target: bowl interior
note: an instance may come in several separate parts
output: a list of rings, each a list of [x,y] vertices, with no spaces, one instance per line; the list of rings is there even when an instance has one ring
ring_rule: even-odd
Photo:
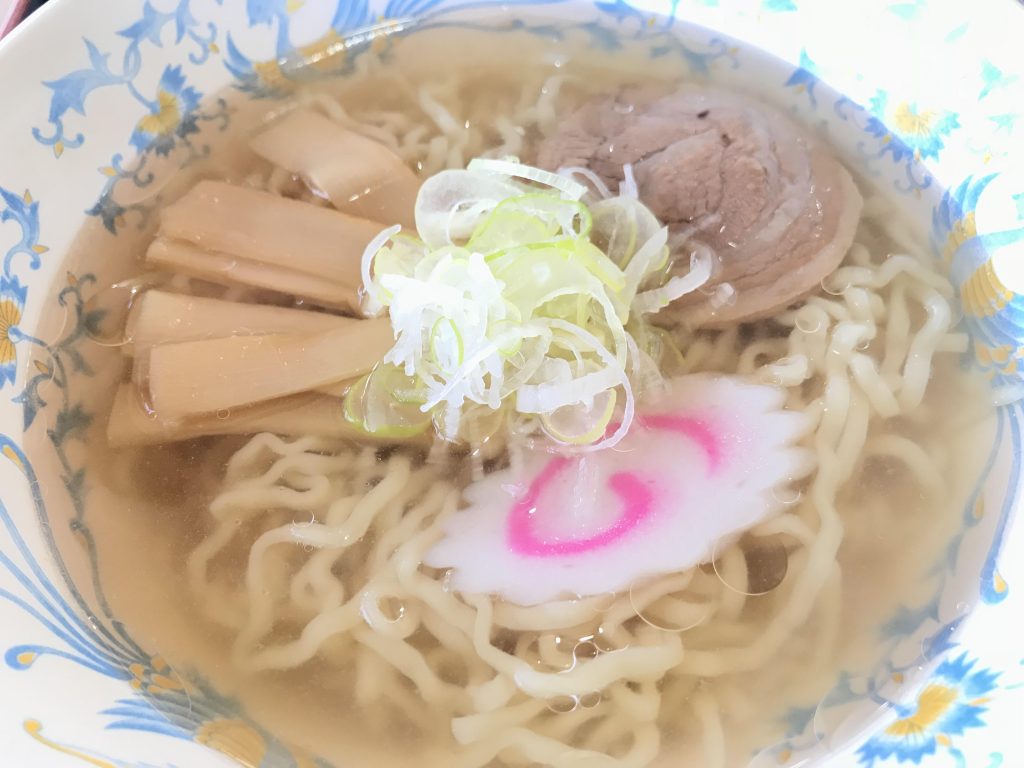
[[[423,68],[469,66],[495,49],[541,52],[550,37],[578,38],[629,69],[684,68],[690,76],[759,95],[822,135],[894,207],[915,223],[960,284],[987,263],[988,249],[971,250],[965,222],[975,227],[986,200],[1006,195],[1001,177],[958,173],[963,163],[940,164],[929,154],[935,143],[954,142],[955,120],[935,118],[924,136],[901,108],[879,79],[872,82],[875,98],[857,101],[831,88],[804,49],[778,59],[748,44],[746,22],[736,24],[737,38],[627,6],[576,5],[456,8],[456,3],[426,4],[420,24],[399,17],[372,25],[342,1],[333,19],[311,12],[287,34],[271,40],[268,23],[284,26],[286,17],[224,16],[188,27],[192,48],[146,49],[143,74],[149,88],[173,89],[183,111],[167,132],[145,132],[130,93],[110,92],[103,118],[94,121],[92,105],[82,121],[66,109],[51,121],[41,141],[56,157],[81,151],[91,161],[74,170],[89,200],[81,234],[72,242],[73,228],[59,236],[69,247],[37,274],[19,267],[40,243],[39,206],[29,193],[5,200],[6,209],[23,230],[25,259],[8,260],[5,280],[32,287],[32,302],[18,326],[24,337],[38,340],[35,351],[18,345],[19,362],[30,361],[31,369],[6,387],[17,395],[16,405],[0,410],[8,466],[1,496],[25,542],[23,555],[38,567],[39,588],[67,593],[62,602],[50,601],[80,653],[101,674],[141,693],[120,716],[124,728],[142,728],[153,709],[189,740],[204,741],[244,763],[307,758],[269,732],[245,709],[222,695],[228,678],[218,679],[217,658],[206,656],[197,683],[179,677],[161,656],[170,644],[177,656],[193,651],[172,594],[154,586],[111,590],[103,575],[149,568],[173,570],[170,552],[139,549],[147,538],[143,519],[120,522],[119,500],[108,479],[83,474],[92,441],[102,439],[103,410],[94,407],[117,381],[116,350],[86,345],[91,294],[123,277],[153,231],[154,189],[168,195],[208,153],[229,152],[249,120],[303,79],[357,76],[361,58],[385,53]],[[927,580],[907,594],[910,602],[886,606],[871,661],[845,671],[819,705],[788,712],[785,737],[764,746],[754,765],[804,765],[849,746],[870,724],[892,717],[884,703],[897,701],[927,676],[976,602],[999,600],[1001,581],[993,562],[1006,527],[1006,514],[982,515],[984,507],[1008,510],[1016,496],[1018,413],[1003,409],[995,421],[977,424],[985,455],[964,456],[978,465],[965,489],[962,519]],[[977,340],[989,345],[998,314],[970,316],[964,321]],[[222,62],[214,59],[221,46],[215,24],[230,27]],[[886,109],[912,123],[908,129],[883,122]],[[443,61],[429,55],[442,35],[450,52]],[[1016,383],[1012,370],[993,375],[996,388]],[[261,750],[239,746],[257,733]],[[99,178],[85,169],[105,157]],[[314,68],[295,66],[299,59],[319,61]],[[992,368],[992,354],[973,363]],[[994,274],[979,290],[999,285]]]

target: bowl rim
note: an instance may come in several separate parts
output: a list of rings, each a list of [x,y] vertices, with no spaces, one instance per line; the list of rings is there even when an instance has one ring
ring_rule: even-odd
[[[70,0],[57,0],[48,4],[40,13],[36,14],[10,36],[0,48],[0,70],[4,67],[7,58],[16,58],[15,49],[32,45],[31,36],[35,35],[37,29],[41,31],[46,27],[50,18],[56,19],[59,15],[66,13],[71,14],[70,10],[63,10],[71,7]],[[134,0],[122,0],[118,3],[118,7],[122,7],[139,4]],[[635,6],[639,7],[651,5],[649,1],[638,0]],[[0,426],[4,425],[4,420],[0,419]],[[808,68],[804,72],[811,72]],[[0,132],[2,132],[2,125],[0,125]],[[0,411],[1,416],[5,411]],[[0,178],[0,184],[4,180]]]

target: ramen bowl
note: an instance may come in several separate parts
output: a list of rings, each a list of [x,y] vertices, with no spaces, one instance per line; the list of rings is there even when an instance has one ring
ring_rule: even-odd
[[[996,416],[977,427],[984,435],[954,528],[925,577],[879,621],[871,665],[840,670],[819,702],[779,713],[781,737],[750,753],[750,766],[1000,766],[1024,762],[1018,730],[1022,660],[1016,636],[1024,536],[1012,522],[1019,502],[1024,383],[1019,367],[1024,281],[1024,174],[1022,162],[1024,71],[1013,42],[1024,29],[1024,10],[1009,0],[972,8],[933,0],[842,4],[781,0],[449,1],[111,0],[98,15],[90,4],[54,0],[0,44],[0,78],[5,84],[0,130],[0,421],[0,733],[12,766],[242,765],[267,768],[330,765],[280,733],[211,679],[167,662],[153,633],[139,632],[130,616],[164,611],[159,592],[140,589],[129,599],[110,600],[104,575],[111,561],[145,564],[145,540],[121,536],[115,549],[103,542],[118,499],[98,497],[85,460],[104,438],[95,407],[112,379],[81,342],[101,321],[90,300],[105,283],[106,261],[129,257],[152,212],[153,191],[167,174],[202,161],[223,132],[254,104],[265,109],[304,80],[357,73],[362,55],[404,56],[424,34],[450,30],[479,47],[492,39],[572,39],[611,58],[628,46],[632,62],[680,67],[687,75],[756,92],[822,136],[927,236],[933,260],[957,288],[969,345],[962,362],[987,378]],[[102,240],[75,240],[83,228]]]

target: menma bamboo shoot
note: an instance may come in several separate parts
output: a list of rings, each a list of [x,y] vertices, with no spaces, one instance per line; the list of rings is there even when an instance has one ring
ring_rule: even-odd
[[[174,421],[163,420],[145,406],[143,396],[139,389],[130,384],[122,384],[116,394],[107,430],[108,443],[113,447],[122,447],[161,444],[214,435],[241,435],[268,432],[285,436],[314,436],[358,439],[364,441],[372,438],[356,430],[344,417],[342,400],[322,394],[306,393],[264,402],[217,415],[206,415]]]
[[[320,312],[207,298],[156,290],[145,291],[134,303],[128,317],[126,335],[129,342],[124,348],[125,354],[140,355],[157,345],[226,337],[235,335],[248,336],[275,334],[311,335],[343,327],[361,321]]]
[[[360,216],[364,216],[388,224],[398,223],[409,229],[415,229],[414,208],[420,182],[414,172],[393,152],[382,144],[344,127],[318,112],[299,107],[278,120],[251,140],[250,146],[258,155],[298,176],[325,195],[336,208]]]
[[[359,287],[345,283],[340,283],[286,267],[250,261],[237,257],[208,251],[184,242],[158,237],[150,245],[146,254],[146,262],[151,267],[188,275],[223,285],[241,285],[276,291],[307,300],[319,306],[353,310],[359,306]]]
[[[161,237],[191,244],[204,250],[256,263],[285,268],[354,287],[361,283],[360,263],[365,246],[385,227],[380,223],[256,189],[237,186],[217,181],[205,180],[198,183],[180,199],[163,210],[159,232]]]
[[[298,393],[358,377],[370,371],[384,356],[394,342],[391,326],[386,318],[356,322],[316,335],[271,334],[260,336],[238,336],[162,345],[151,348],[148,358],[148,390],[152,407],[162,420],[174,420],[193,415],[213,413]]]

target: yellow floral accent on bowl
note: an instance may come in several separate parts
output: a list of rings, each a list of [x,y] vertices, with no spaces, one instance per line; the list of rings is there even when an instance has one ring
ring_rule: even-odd
[[[990,261],[974,271],[961,288],[961,296],[964,312],[972,317],[990,317],[1004,308],[1009,301],[1013,299],[1014,294],[1001,283],[997,277]]]
[[[932,134],[932,125],[936,116],[933,111],[916,112],[908,102],[901,102],[896,108],[893,115],[893,122],[900,133],[905,135],[926,136]]]
[[[982,366],[991,367],[990,373],[998,372],[1008,376],[1018,371],[1018,359],[1021,355],[1019,350],[1015,356],[1013,347],[1009,345],[990,346],[976,341],[974,347],[975,356]]]
[[[117,768],[114,764],[110,762],[58,743],[42,735],[42,725],[38,720],[29,719],[24,722],[23,727],[27,734],[37,742],[53,750],[79,759],[96,768]]]
[[[262,762],[266,753],[266,744],[264,738],[250,726],[238,719],[218,719],[204,724],[196,731],[195,740],[232,758],[247,768],[257,768]]]
[[[942,253],[942,259],[947,266],[951,263],[953,256],[963,243],[977,235],[975,211],[970,211],[954,223],[947,237]]]
[[[128,666],[128,670],[131,674],[132,678],[129,683],[133,689],[139,691],[143,690],[153,695],[160,695],[180,691],[193,691],[192,686],[176,674],[162,657],[156,656],[151,658],[148,666],[137,662]]]
[[[0,365],[10,364],[16,361],[14,345],[8,332],[21,321],[21,310],[15,302],[10,300],[2,300],[0,304]]]
[[[333,30],[307,46],[298,47],[298,51],[304,64],[322,72],[328,72],[336,68],[344,59],[346,52],[344,39]]]
[[[172,133],[177,127],[181,119],[180,109],[178,100],[173,94],[161,89],[158,93],[158,111],[144,116],[138,121],[138,130],[144,133],[152,135],[166,135]]]
[[[19,470],[24,471],[25,467],[21,459],[13,449],[9,446],[5,445],[0,452],[5,457],[17,466]]]
[[[286,91],[294,89],[295,85],[284,75],[277,60],[272,59],[261,62],[257,62],[253,64],[253,70],[263,85],[268,89]]]
[[[925,733],[929,727],[937,721],[955,702],[957,698],[957,691],[947,686],[933,684],[925,688],[919,696],[917,709],[911,716],[895,721],[886,730],[886,734],[898,736],[909,736]]]

